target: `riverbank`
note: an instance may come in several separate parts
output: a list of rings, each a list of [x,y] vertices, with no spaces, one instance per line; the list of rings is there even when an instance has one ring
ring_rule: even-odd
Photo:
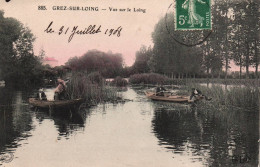
[[[228,108],[237,107],[241,109],[252,109],[252,108],[257,110],[259,107],[259,96],[260,87],[255,87],[254,83],[244,83],[248,85],[246,86],[238,82],[232,82],[236,84],[221,84],[221,82],[206,83],[200,82],[193,82],[193,80],[187,80],[186,79],[185,84],[175,85],[171,85],[167,84],[163,86],[175,94],[180,95],[184,95],[188,96],[192,94],[191,93],[192,88],[194,88],[199,89],[202,93],[203,94],[212,99],[209,103],[208,101],[204,102],[204,101],[200,102],[200,106],[209,107],[213,107],[218,110],[220,110],[224,108],[222,107]],[[132,84],[133,87],[138,88],[149,88],[154,90],[152,91],[155,91],[155,87],[159,85],[149,84]]]

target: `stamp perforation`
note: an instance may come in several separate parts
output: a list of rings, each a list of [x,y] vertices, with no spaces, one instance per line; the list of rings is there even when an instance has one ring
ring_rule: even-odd
[[[200,30],[212,30],[212,12],[211,14],[212,9],[211,0],[202,1],[202,0],[177,0],[173,2],[174,14],[175,14],[174,18],[175,26],[175,30],[187,31]],[[206,10],[205,17],[204,16],[200,16],[197,12],[196,14],[196,4],[199,2],[204,4],[208,6],[208,10]],[[182,3],[182,8],[190,8],[192,9],[188,9],[188,13],[186,16],[183,14],[180,16],[178,12],[179,10],[181,10],[176,8],[180,6],[180,3]],[[189,3],[190,6],[186,7],[184,7],[185,3]],[[200,24],[200,27],[196,26],[194,26],[198,24]],[[207,26],[204,25],[203,27],[204,21],[206,25]],[[191,23],[186,23],[188,22],[193,22]],[[195,6],[191,6],[194,5],[195,5]],[[179,15],[179,20],[178,18]],[[177,4],[178,2],[178,6]],[[190,14],[189,12],[190,10]]]

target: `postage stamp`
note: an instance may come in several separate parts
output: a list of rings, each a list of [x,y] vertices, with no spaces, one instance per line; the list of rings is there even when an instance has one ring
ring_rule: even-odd
[[[211,5],[210,0],[176,0],[175,8],[176,24],[176,30],[200,30],[211,29]]]

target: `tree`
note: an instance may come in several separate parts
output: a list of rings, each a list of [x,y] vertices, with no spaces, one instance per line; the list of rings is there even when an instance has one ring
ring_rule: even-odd
[[[259,55],[260,43],[260,15],[259,8],[260,6],[258,1],[258,3],[254,1],[249,1],[248,5],[246,7],[246,15],[248,22],[249,20],[248,27],[248,40],[247,38],[248,43],[251,43],[251,47],[249,46],[250,51],[248,51],[250,59],[250,63],[255,67],[255,77],[258,78],[258,68],[260,61]]]
[[[252,61],[254,63],[255,71],[255,77],[258,79],[259,78],[258,73],[258,67],[260,63],[260,58],[259,53],[260,55],[260,42],[259,38],[257,38],[259,39],[255,39],[254,44],[254,55]],[[259,33],[259,30],[258,31]],[[258,36],[259,37],[259,34]]]
[[[174,14],[167,14],[169,16],[161,18],[155,27],[153,34],[152,32],[152,37],[154,44],[153,53],[151,58],[149,62],[150,67],[153,72],[168,74],[175,77],[177,76],[182,77],[186,75],[199,73],[201,70],[201,66],[202,56],[200,47],[186,45],[179,42],[177,42],[175,38],[183,39],[183,41],[191,42],[189,40],[194,37],[199,36],[198,32],[195,33],[186,31],[180,32],[181,31],[176,32],[173,28],[168,27],[174,27]]]
[[[0,11],[0,57],[0,67],[2,78],[5,79],[8,75],[8,73],[12,71],[15,67],[16,63],[15,64],[16,58],[13,48],[13,43],[19,38],[22,27],[21,23],[15,19],[13,18],[5,18],[4,16],[4,12],[2,11]]]
[[[72,70],[79,71],[85,71],[88,73],[95,72],[99,72],[101,73],[103,77],[113,77],[117,76],[121,74],[123,69],[123,59],[121,54],[109,52],[107,53],[96,50],[92,50],[87,52],[87,53],[80,57],[74,57],[70,59],[66,63],[67,67],[68,65]]]
[[[14,50],[16,58],[16,64],[17,62],[16,70],[17,70],[16,74],[10,75],[12,77],[12,81],[14,79],[18,81],[21,85],[26,85],[24,84],[32,83],[36,84],[42,80],[43,78],[42,79],[43,68],[40,59],[42,57],[38,57],[34,55],[33,44],[35,40],[35,38],[31,31],[28,27],[22,27],[19,37],[14,43]]]
[[[153,54],[153,50],[152,50],[151,46],[147,48],[146,46],[142,46],[139,51],[136,52],[136,58],[134,63],[132,67],[134,69],[132,69],[134,73],[146,73],[150,71],[149,64],[148,66],[148,61],[149,61]]]
[[[258,53],[259,45],[259,13],[258,8],[259,10],[259,4],[253,1],[245,1],[241,2],[233,3],[233,12],[232,27],[232,31],[230,36],[231,42],[234,46],[230,47],[234,54],[232,56],[235,63],[240,66],[240,77],[241,79],[242,67],[246,67],[246,78],[250,77],[249,76],[249,68],[252,64],[256,68],[255,75],[257,76],[258,71],[259,57]]]
[[[41,48],[39,52],[38,57],[41,62],[43,62],[44,58],[45,58],[46,54],[45,50],[42,48]]]
[[[35,38],[28,27],[23,26],[20,22],[13,18],[4,18],[4,12],[0,11],[0,55],[1,55],[0,60],[0,68],[3,75],[3,79],[7,82],[7,86],[12,84],[20,86],[20,87],[31,84],[37,84],[41,83],[42,77],[42,66],[40,61],[38,57],[34,55],[33,48],[33,43],[35,40]]]

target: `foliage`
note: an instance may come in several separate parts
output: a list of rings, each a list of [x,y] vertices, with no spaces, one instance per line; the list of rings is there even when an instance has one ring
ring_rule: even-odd
[[[11,72],[15,66],[16,64],[14,63],[16,58],[14,54],[13,43],[19,38],[22,27],[21,28],[21,23],[15,19],[11,18],[4,18],[4,12],[2,11],[0,11],[0,28],[1,26],[0,35],[0,66],[2,78],[4,79],[8,76],[8,72]]]
[[[112,85],[123,87],[121,86],[127,86],[128,83],[127,80],[119,76],[118,76],[112,81]]]
[[[135,84],[162,84],[168,80],[168,78],[162,75],[154,73],[144,73],[142,74],[135,74],[130,76],[129,81],[130,83]]]
[[[93,72],[89,74],[88,75],[88,79],[92,82],[90,83],[95,84],[102,85],[103,84],[103,80],[104,80],[100,73],[98,72]]]
[[[0,34],[0,69],[2,77],[6,82],[6,85],[12,85],[20,87],[38,84],[42,82],[42,66],[39,58],[34,55],[33,48],[33,43],[35,40],[35,38],[28,27],[23,26],[20,22],[12,18],[4,18],[4,12],[0,11],[0,25],[1,29]]]
[[[259,56],[260,42],[259,38],[260,28],[260,22],[259,3],[255,2],[257,0],[237,2],[239,1],[229,1],[222,0],[212,3],[212,31],[202,44],[195,46],[187,46],[183,44],[180,44],[180,41],[184,43],[189,43],[189,41],[195,41],[197,36],[203,38],[203,34],[208,31],[177,31],[170,27],[174,27],[174,14],[170,13],[166,16],[161,18],[155,27],[152,36],[154,46],[151,50],[153,51],[148,55],[152,55],[148,61],[149,68],[153,72],[175,76],[192,75],[197,75],[205,72],[212,77],[216,76],[220,77],[220,76],[225,68],[225,78],[227,78],[231,62],[234,62],[240,66],[240,78],[242,74],[242,67],[246,67],[246,77],[249,78],[249,67],[251,66],[255,68],[255,76],[258,77],[258,68],[260,60]],[[140,66],[133,65],[133,71],[139,72]],[[136,60],[140,54],[140,50],[136,55]],[[142,64],[144,69],[146,64]]]
[[[160,20],[156,26],[152,35],[153,42],[154,42],[153,55],[149,61],[149,65],[153,72],[172,74],[176,75],[185,74],[196,74],[200,73],[201,68],[202,64],[200,63],[202,60],[202,55],[200,52],[200,48],[196,47],[192,47],[186,46],[175,41],[172,35],[168,34],[176,34],[175,30],[171,28],[166,27],[174,27],[174,16],[171,12],[166,18],[166,16],[160,19]],[[188,33],[191,34],[193,33]]]
[[[134,63],[132,67],[132,72],[135,73],[145,73],[150,71],[149,64],[148,66],[148,61],[149,61],[153,54],[153,51],[151,47],[146,48],[146,46],[142,46],[139,51],[136,52],[136,58]]]
[[[123,62],[122,55],[117,53],[113,55],[112,51],[107,53],[96,50],[92,50],[87,52],[87,53],[80,57],[74,57],[68,60],[69,61],[65,64],[68,66],[73,70],[76,71],[85,71],[89,73],[96,71],[100,72],[101,75],[107,78],[115,77],[115,76],[119,75],[123,68]]]
[[[98,84],[92,80],[90,79],[93,79],[93,76],[98,76],[100,76],[95,73],[89,74],[92,76],[90,76],[83,72],[75,72],[70,79],[70,81],[67,85],[67,92],[69,96],[70,99],[82,98],[86,100],[87,103],[92,103],[92,102],[96,103],[98,102],[109,101],[117,98],[117,95],[116,90],[110,87],[108,87],[102,84],[103,85]],[[95,80],[96,78],[94,77],[94,78]]]
[[[38,57],[41,62],[43,62],[44,59],[46,55],[46,53],[42,47],[41,50],[39,52]]]
[[[239,83],[230,86],[221,84],[213,84],[208,87],[192,82],[189,82],[186,86],[182,87],[182,90],[185,90],[186,92],[190,92],[192,88],[196,88],[202,91],[202,94],[212,98],[211,102],[207,101],[202,105],[207,105],[214,104],[214,106],[220,109],[222,109],[226,107],[236,107],[246,109],[258,109],[259,107],[259,91],[260,91],[258,87],[254,87],[253,85],[249,86],[244,86]]]

